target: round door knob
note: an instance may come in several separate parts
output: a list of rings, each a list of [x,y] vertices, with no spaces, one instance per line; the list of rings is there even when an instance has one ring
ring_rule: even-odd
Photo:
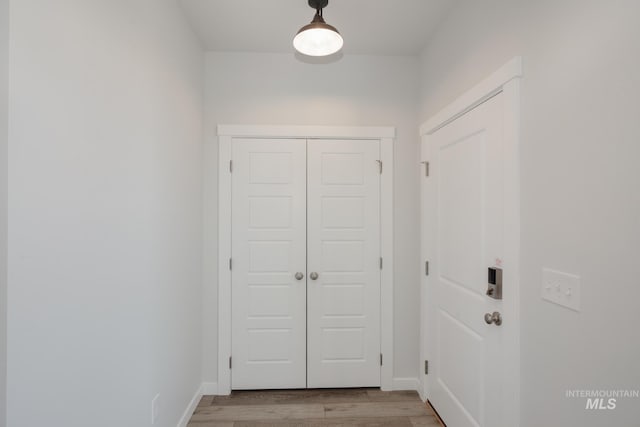
[[[304,276],[304,274],[300,272],[297,272],[294,277],[298,280],[302,280]]]
[[[310,278],[313,280],[317,280],[319,276],[317,272],[313,272],[310,274]]]
[[[502,321],[501,315],[498,311],[491,313],[487,313],[484,315],[484,319],[487,324],[494,324],[497,326],[501,325]]]

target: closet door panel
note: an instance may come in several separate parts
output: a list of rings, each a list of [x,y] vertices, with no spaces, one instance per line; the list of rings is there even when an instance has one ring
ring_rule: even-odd
[[[287,388],[306,388],[306,140],[235,139],[233,143],[232,206],[232,349],[233,366],[231,373],[232,389]],[[303,277],[298,281],[295,273],[302,273]]]
[[[307,194],[308,305],[307,321],[308,387],[360,387],[380,385],[380,206],[379,142],[347,140],[309,140],[307,146],[308,171]]]

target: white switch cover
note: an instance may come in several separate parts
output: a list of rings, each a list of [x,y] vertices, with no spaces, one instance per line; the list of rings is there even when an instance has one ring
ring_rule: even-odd
[[[546,300],[576,311],[580,311],[580,277],[575,275],[544,268],[543,270],[542,293],[542,298]]]

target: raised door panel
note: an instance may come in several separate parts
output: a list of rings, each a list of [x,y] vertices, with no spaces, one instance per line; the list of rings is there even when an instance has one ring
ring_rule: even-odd
[[[317,280],[308,280],[308,387],[359,387],[380,385],[380,270],[379,266],[380,248],[380,201],[379,142],[373,141],[331,140],[313,140],[308,142],[308,192],[307,196],[308,238],[308,271],[318,273]]]
[[[306,276],[306,148],[304,140],[275,140],[235,139],[233,143],[232,206],[232,354],[233,358],[232,389],[279,388],[305,388],[306,382],[306,296],[305,280],[296,280],[295,275],[299,272]]]
[[[429,337],[432,353],[430,366],[428,398],[447,424],[463,427],[502,426],[500,403],[502,399],[502,375],[501,327],[484,323],[484,313],[503,312],[503,302],[487,297],[487,267],[498,267],[503,256],[503,180],[501,94],[493,98],[435,132],[427,138],[431,173],[429,178],[426,205],[432,211],[429,217],[435,223],[425,237],[430,243],[434,256],[429,281],[428,321],[432,332]]]

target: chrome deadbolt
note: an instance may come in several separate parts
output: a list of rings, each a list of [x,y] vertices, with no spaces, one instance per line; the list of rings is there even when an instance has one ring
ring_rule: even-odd
[[[300,272],[297,272],[294,277],[298,280],[302,280],[304,276],[304,274]]]
[[[484,315],[484,319],[487,324],[495,324],[496,326],[500,326],[502,322],[502,318],[500,313],[496,311],[496,312],[491,313],[487,313]]]
[[[317,280],[319,276],[317,272],[312,272],[309,277],[313,280]]]

